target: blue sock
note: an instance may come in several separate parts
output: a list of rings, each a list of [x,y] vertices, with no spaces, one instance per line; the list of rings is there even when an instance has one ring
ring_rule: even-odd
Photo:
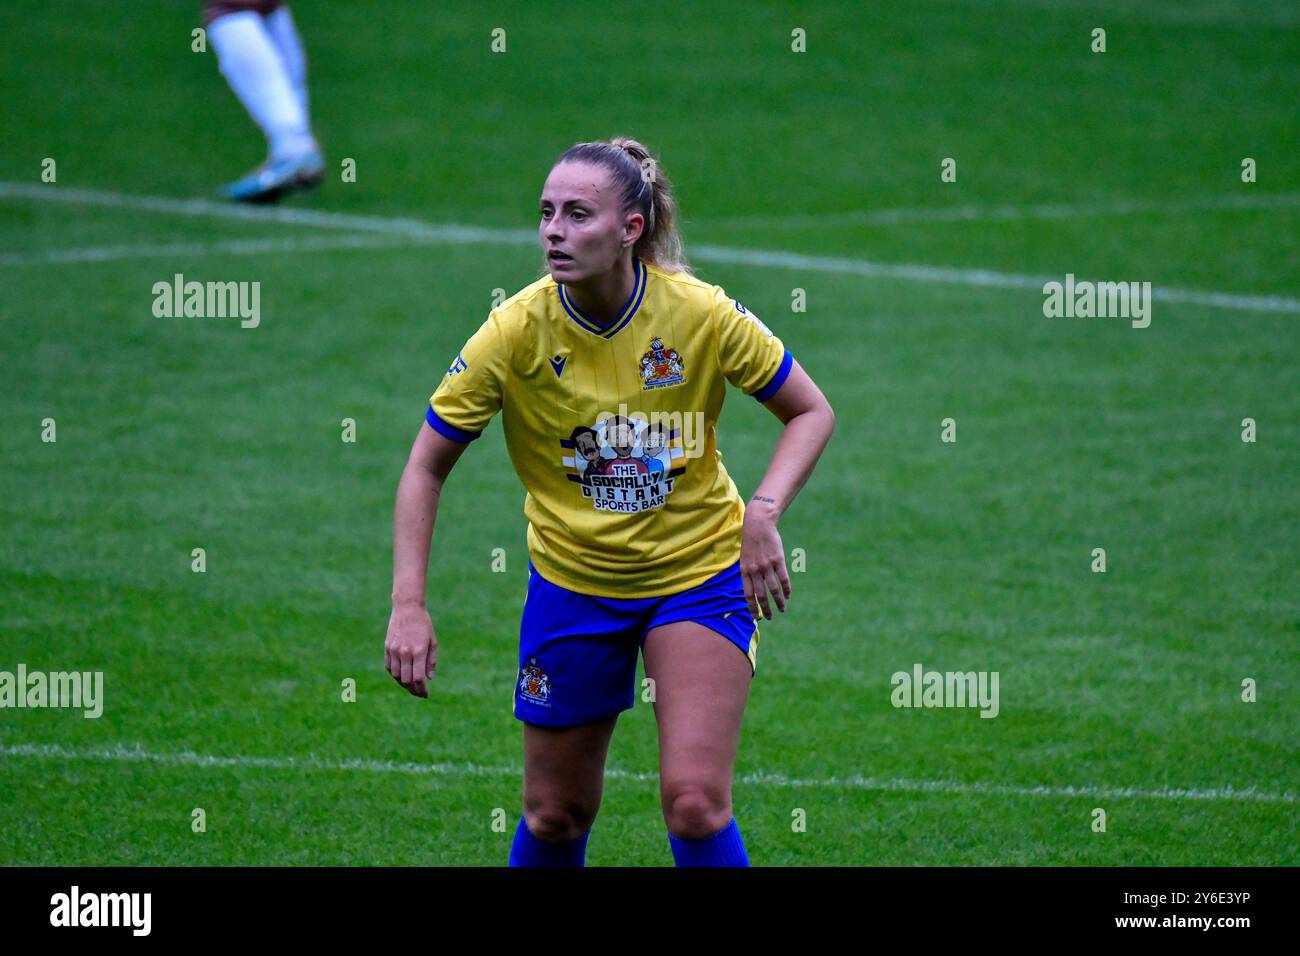
[[[725,828],[710,836],[702,839],[684,839],[669,833],[669,840],[676,866],[681,867],[749,867],[750,862],[734,816]]]
[[[590,830],[575,840],[565,843],[554,843],[543,841],[535,837],[528,828],[525,818],[521,816],[512,845],[509,858],[509,867],[585,867],[585,852]]]

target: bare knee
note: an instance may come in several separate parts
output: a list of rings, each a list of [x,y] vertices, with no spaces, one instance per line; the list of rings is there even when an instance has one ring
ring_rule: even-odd
[[[726,827],[732,816],[732,808],[729,796],[718,789],[690,784],[666,787],[662,799],[664,816],[669,832],[683,839],[701,839],[711,836]]]
[[[524,817],[529,830],[533,836],[542,841],[557,843],[570,842],[580,837],[590,829],[597,813],[598,806],[579,801],[558,799],[550,797],[526,798],[524,804]]]

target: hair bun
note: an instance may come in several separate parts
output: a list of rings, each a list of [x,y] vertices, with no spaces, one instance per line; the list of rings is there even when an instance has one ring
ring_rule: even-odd
[[[620,139],[612,143],[620,148],[630,156],[640,162],[649,157],[648,151],[642,146],[633,140],[624,139]]]

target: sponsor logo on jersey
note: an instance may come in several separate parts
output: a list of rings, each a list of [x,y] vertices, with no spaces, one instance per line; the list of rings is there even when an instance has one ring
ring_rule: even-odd
[[[664,344],[661,338],[655,336],[640,361],[640,373],[644,390],[671,386],[684,383],[684,366],[682,358],[676,350]]]
[[[681,430],[620,414],[602,418],[592,426],[582,425],[574,428],[567,439],[561,439],[561,464],[565,466],[568,479],[579,486],[582,497],[591,501],[597,512],[636,513],[662,507],[674,489],[677,478],[685,472],[684,451],[681,447]]]

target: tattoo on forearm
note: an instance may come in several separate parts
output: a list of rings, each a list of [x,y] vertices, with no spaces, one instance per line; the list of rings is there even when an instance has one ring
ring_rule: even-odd
[[[758,501],[775,504],[777,503],[775,499],[768,497],[758,495],[754,495],[751,499],[751,501]]]

